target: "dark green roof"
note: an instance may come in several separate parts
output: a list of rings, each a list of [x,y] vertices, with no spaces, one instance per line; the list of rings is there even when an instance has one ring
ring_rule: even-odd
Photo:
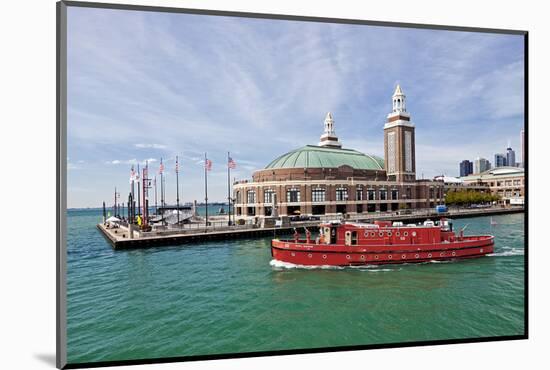
[[[277,158],[264,168],[268,169],[293,168],[336,168],[343,165],[347,165],[360,170],[384,170],[384,160],[375,156],[369,155],[350,149],[341,149],[308,145],[287,153]]]

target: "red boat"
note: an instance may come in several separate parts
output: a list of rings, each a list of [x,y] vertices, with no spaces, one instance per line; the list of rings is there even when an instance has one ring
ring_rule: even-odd
[[[322,223],[319,228],[319,236],[312,240],[310,232],[306,230],[306,239],[300,239],[300,235],[296,232],[293,240],[285,240],[273,239],[271,245],[272,256],[275,260],[300,265],[356,266],[360,265],[409,263],[460,259],[480,257],[494,252],[494,236],[489,235],[469,236],[463,236],[464,227],[456,236],[453,230],[452,221],[442,218],[439,222],[426,221],[421,225],[409,224],[404,226],[402,222],[377,221],[373,224],[361,223],[344,223],[338,222]]]

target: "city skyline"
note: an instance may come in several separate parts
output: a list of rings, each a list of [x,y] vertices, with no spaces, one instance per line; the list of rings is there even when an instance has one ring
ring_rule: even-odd
[[[109,206],[115,186],[121,190],[121,202],[127,196],[131,164],[150,162],[152,173],[157,173],[161,156],[166,167],[168,203],[175,202],[174,156],[180,156],[180,198],[185,202],[204,199],[203,170],[204,152],[213,161],[213,168],[209,175],[209,201],[224,201],[227,196],[226,152],[230,151],[237,165],[231,176],[245,180],[281,154],[305,145],[318,143],[326,113],[332,111],[337,135],[344,147],[383,157],[383,128],[385,117],[391,110],[391,96],[397,83],[403,87],[412,121],[416,126],[417,177],[431,178],[440,174],[455,175],[457,161],[470,157],[492,158],[509,139],[518,149],[521,143],[517,133],[523,126],[523,38],[519,36],[303,22],[197,16],[193,15],[70,8],[68,40],[68,207],[99,207],[104,199]]]
[[[464,168],[466,162],[470,161],[470,165],[477,160],[481,159],[487,161],[489,165],[489,168],[508,167],[523,167],[524,163],[522,158],[520,162],[516,156],[516,152],[511,145],[511,141],[509,140],[505,151],[501,152],[494,153],[493,157],[495,162],[491,162],[491,161],[483,157],[476,157],[472,159],[462,159],[458,164],[459,169],[458,172],[460,177],[466,176],[470,174],[475,174],[475,171],[471,170],[469,172]],[[524,155],[523,150],[523,128],[520,132],[520,154],[523,158]]]

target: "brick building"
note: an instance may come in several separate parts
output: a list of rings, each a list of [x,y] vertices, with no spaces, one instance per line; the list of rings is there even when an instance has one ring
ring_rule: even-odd
[[[415,128],[406,109],[405,96],[398,85],[392,98],[393,108],[384,127],[384,159],[351,149],[343,148],[335,132],[334,120],[330,112],[325,116],[324,129],[318,145],[307,145],[284,154],[275,159],[263,169],[254,172],[251,180],[236,182],[233,186],[236,216],[311,215],[362,214],[374,212],[395,211],[406,208],[421,208],[432,207],[443,202],[444,188],[442,182],[416,179],[415,152]]]

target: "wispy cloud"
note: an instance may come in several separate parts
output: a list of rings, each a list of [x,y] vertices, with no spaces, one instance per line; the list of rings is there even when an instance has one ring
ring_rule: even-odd
[[[158,161],[154,158],[142,159],[144,160],[138,160],[134,158],[135,159],[124,160],[120,160],[116,159],[114,160],[106,161],[105,164],[112,165],[134,165],[139,164],[144,165],[149,163],[150,164]]]
[[[158,144],[154,143],[150,144],[139,143],[133,145],[137,148],[148,149],[166,149],[167,147],[166,145],[162,144]]]
[[[84,194],[80,201],[88,205],[97,204],[116,181],[127,184],[127,173],[120,167],[144,162],[146,157],[157,166],[161,156],[171,169],[177,154],[180,158],[186,197],[201,199],[204,151],[214,163],[213,177],[219,171],[219,181],[212,181],[211,197],[224,198],[227,187],[223,180],[227,150],[237,162],[236,177],[249,177],[252,171],[263,167],[282,153],[307,144],[317,144],[326,112],[332,110],[336,121],[336,131],[345,147],[383,156],[383,125],[391,104],[391,97],[396,81],[400,81],[408,97],[408,107],[417,128],[417,172],[454,174],[459,160],[483,155],[490,158],[491,151],[510,140],[516,148],[523,115],[523,46],[521,38],[513,36],[305,22],[281,21],[83,8],[69,8],[68,38],[68,149],[70,156],[86,162],[71,162],[71,170],[82,166],[87,171],[71,171],[69,181],[85,184],[93,175],[98,191]]]

